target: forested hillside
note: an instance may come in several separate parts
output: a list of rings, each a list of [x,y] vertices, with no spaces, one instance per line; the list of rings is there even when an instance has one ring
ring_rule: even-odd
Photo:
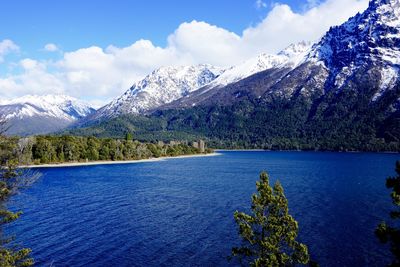
[[[372,104],[369,101],[369,93],[366,91],[359,94],[353,91],[345,91],[339,94],[333,93],[327,94],[324,98],[316,99],[312,103],[309,99],[299,96],[291,100],[277,99],[268,102],[257,99],[245,99],[231,106],[204,106],[181,110],[173,110],[159,111],[149,116],[124,116],[89,127],[69,131],[78,135],[94,135],[100,137],[116,137],[121,138],[127,130],[132,131],[138,139],[145,141],[164,140],[193,140],[197,138],[205,138],[213,148],[256,148],[278,150],[285,149],[355,151],[359,150],[368,151],[400,151],[400,115],[398,111],[390,114],[384,111],[388,105],[385,99]],[[387,95],[387,102],[392,102],[393,96]],[[398,90],[391,94],[399,94]]]

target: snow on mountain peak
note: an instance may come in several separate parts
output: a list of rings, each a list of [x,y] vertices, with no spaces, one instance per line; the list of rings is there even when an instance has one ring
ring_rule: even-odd
[[[99,110],[100,116],[106,116],[106,117],[129,113],[142,113],[158,106],[169,103],[188,94],[193,91],[202,87],[209,83],[222,73],[223,69],[206,64],[199,64],[201,65],[175,67],[169,66],[157,69],[143,79],[133,84],[133,86],[120,97],[115,99],[109,104]]]
[[[274,68],[278,68],[287,67],[293,68],[297,66],[301,62],[302,62],[309,51],[311,47],[311,43],[304,41],[296,44],[292,44],[277,54],[268,54],[264,53],[259,55],[259,56],[248,60],[237,66],[232,67],[228,69],[210,84],[210,87],[220,86],[224,86],[231,83],[235,82],[259,72]]]
[[[396,0],[375,0],[371,1],[368,9],[372,11],[376,14],[379,19],[377,20],[378,22],[379,23],[387,25],[391,27],[400,27],[400,1]]]
[[[342,25],[331,28],[318,44],[314,46],[309,57],[311,59],[324,61],[328,68],[339,70],[344,67],[355,65],[355,66],[373,61],[380,61],[385,64],[396,65],[400,65],[400,0],[372,0],[367,10],[351,18]]]
[[[298,43],[289,45],[289,46],[277,54],[280,55],[284,55],[288,57],[289,58],[298,57],[296,56],[301,55],[303,56],[311,47],[312,43],[310,42],[303,41]]]
[[[33,95],[28,95],[10,100],[2,100],[0,103],[1,108],[3,114],[0,114],[4,119],[20,118],[20,119],[29,117],[40,116],[53,117],[70,121],[74,121],[90,114],[95,110],[88,104],[75,98],[64,95],[45,95],[41,96]]]
[[[330,80],[339,89],[346,84],[346,81],[351,80],[352,75],[358,69],[364,67],[372,68],[374,66],[380,70],[379,92],[376,93],[372,100],[375,101],[388,90],[391,90],[399,78],[400,56],[400,0],[372,0],[365,11],[356,15],[343,24],[339,26],[332,27],[322,38],[319,43],[315,44],[307,58],[309,61],[322,63],[328,71],[330,76]]]
[[[159,68],[155,70],[143,79],[134,83],[132,87],[121,96],[113,100],[112,102],[98,110],[90,119],[94,120],[102,118],[110,118],[125,114],[141,114],[172,102],[186,96],[199,89],[206,86],[210,88],[220,87],[240,80],[262,71],[273,68],[288,67],[293,68],[298,65],[310,49],[311,44],[306,42],[302,42],[290,46],[276,55],[272,55],[264,53],[247,61],[240,65],[226,69],[204,64],[189,66],[167,66]]]

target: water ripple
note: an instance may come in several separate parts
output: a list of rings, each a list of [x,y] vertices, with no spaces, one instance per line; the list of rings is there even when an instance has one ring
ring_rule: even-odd
[[[313,257],[323,266],[382,266],[390,260],[390,256],[385,248],[378,243],[373,233],[375,226],[387,216],[391,203],[384,183],[387,176],[393,174],[394,163],[399,155],[383,154],[363,154],[292,152],[224,152],[222,156],[210,158],[189,158],[139,164],[123,165],[92,166],[73,168],[43,169],[43,177],[33,187],[14,198],[10,207],[24,210],[22,218],[7,228],[7,232],[17,234],[17,242],[31,248],[38,266],[234,266],[238,263],[226,261],[232,246],[239,244],[237,230],[232,215],[235,210],[249,210],[250,196],[255,190],[255,183],[261,170],[268,170],[272,183],[279,179],[289,200],[290,211],[300,224],[300,240],[308,245]]]

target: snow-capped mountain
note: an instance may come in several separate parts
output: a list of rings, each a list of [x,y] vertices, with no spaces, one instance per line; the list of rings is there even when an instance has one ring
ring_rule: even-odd
[[[377,101],[386,93],[393,91],[399,84],[400,62],[400,2],[396,0],[371,0],[368,8],[362,13],[357,14],[342,25],[333,27],[316,43],[300,65],[286,77],[282,77],[276,85],[269,90],[268,94],[274,96],[282,96],[289,98],[296,94],[300,94],[304,96],[319,95],[324,95],[331,91],[338,93],[345,91],[353,91],[361,93],[363,97],[368,97],[371,103]],[[393,103],[386,108],[392,109],[399,106]]]
[[[46,95],[42,96],[30,95],[10,100],[4,100],[0,101],[1,111],[2,118],[8,120],[8,119],[17,118],[21,119],[29,117],[40,116],[54,117],[67,120],[71,122],[91,114],[94,110],[86,103],[75,98],[63,95]]]
[[[209,84],[209,87],[218,87],[225,86],[243,79],[252,75],[259,72],[274,68],[293,68],[297,66],[304,58],[307,54],[311,48],[311,43],[303,41],[299,43],[291,45],[282,51],[277,54],[269,54],[265,53],[261,54],[257,57],[249,59],[243,63],[236,66],[230,68],[225,71],[217,78]]]
[[[183,66],[177,67],[163,67],[154,71],[143,79],[137,82],[127,91],[122,96],[117,98],[107,105],[98,110],[93,116],[88,117],[88,120],[95,120],[114,117],[125,114],[142,114],[156,109],[179,99],[183,99],[199,89],[210,90],[216,88],[220,88],[243,79],[259,72],[274,68],[293,68],[299,64],[311,47],[311,43],[301,42],[301,43],[290,46],[276,55],[268,54],[262,54],[239,65],[226,69],[216,67],[209,65]]]
[[[120,97],[117,98],[107,105],[103,107],[95,114],[90,119],[109,118],[124,114],[139,114],[158,107],[164,104],[169,103],[184,96],[197,89],[209,83],[222,73],[223,69],[209,65],[203,65],[171,67],[162,67],[154,71],[143,79],[137,82]]]
[[[400,2],[397,0],[373,0],[366,11],[353,17],[343,25],[331,28],[318,44],[314,46],[307,59],[315,62],[322,61],[325,67],[330,73],[330,81],[333,87],[341,88],[349,81],[357,69],[366,66],[379,68],[380,75],[379,80],[379,90],[373,95],[373,101],[377,100],[385,91],[393,88],[398,80],[399,76],[400,56]]]
[[[270,82],[269,86],[271,86],[289,72],[303,63],[313,44],[304,41],[299,43],[291,45],[277,54],[268,54],[264,53],[254,58],[248,60],[238,65],[225,70],[220,76],[205,86],[171,103],[160,107],[161,109],[180,108],[184,108],[204,104],[211,104],[228,105],[241,96],[246,96],[259,97],[264,93],[268,86],[259,87],[248,84],[255,76],[260,75],[264,77],[261,73],[268,72],[271,77],[269,78]]]
[[[76,121],[93,113],[95,110],[88,104],[75,98],[63,95],[46,95],[42,96],[29,95],[11,100],[2,100],[0,103],[0,117],[8,122],[10,128],[7,133],[23,135],[46,133],[59,130],[66,127]]]
[[[309,99],[320,97],[331,91],[338,92],[345,90],[363,91],[362,86],[367,86],[370,91],[368,95],[371,102],[375,102],[386,93],[394,89],[399,82],[400,56],[400,2],[396,0],[372,0],[365,11],[356,15],[340,26],[333,27],[323,36],[319,42],[310,47],[304,43],[289,47],[277,55],[273,56],[263,55],[256,59],[250,60],[242,65],[228,70],[206,87],[196,91],[185,97],[165,106],[165,109],[174,108],[185,108],[200,105],[228,105],[243,98],[262,98],[269,102],[273,101],[277,98],[289,99],[300,95]],[[397,103],[392,107],[398,107]],[[249,76],[250,72],[255,75]]]

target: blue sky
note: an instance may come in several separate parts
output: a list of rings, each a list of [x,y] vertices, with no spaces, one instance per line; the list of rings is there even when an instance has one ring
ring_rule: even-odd
[[[13,98],[29,94],[65,94],[80,98],[99,106],[120,95],[134,83],[156,68],[167,65],[184,65],[205,63],[223,67],[227,67],[238,64],[261,53],[276,53],[293,43],[304,41],[316,42],[331,26],[339,25],[358,12],[364,11],[368,4],[368,0],[309,0],[305,1],[285,0],[278,1],[264,0],[210,0],[194,1],[172,0],[166,1],[98,0],[2,0],[0,4],[0,98]]]
[[[4,39],[10,39],[22,46],[25,52],[35,54],[46,44],[50,42],[59,45],[63,50],[67,51],[94,45],[105,47],[111,44],[118,46],[126,46],[139,39],[150,39],[155,45],[166,46],[166,37],[176,29],[182,22],[195,20],[207,22],[239,34],[250,25],[255,25],[262,20],[271,9],[273,5],[273,1],[264,1],[265,5],[257,5],[254,0],[204,0],[200,1],[164,0],[155,1],[105,0],[5,0],[1,2],[0,17],[0,36]],[[305,7],[304,1],[292,1],[280,1],[289,5],[296,11],[302,11]]]

